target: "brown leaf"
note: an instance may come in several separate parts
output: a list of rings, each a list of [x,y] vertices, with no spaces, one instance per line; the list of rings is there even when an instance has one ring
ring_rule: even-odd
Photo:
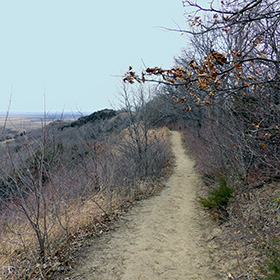
[[[206,81],[202,81],[201,84],[201,85],[203,89],[207,89],[207,85]]]
[[[184,97],[181,98],[181,103],[185,103],[186,102],[186,98]]]
[[[184,73],[186,73],[186,71],[184,67],[182,66],[178,66],[177,69],[178,70]]]
[[[197,75],[197,77],[205,77],[209,76],[205,73]]]
[[[268,59],[268,56],[263,53],[259,53],[260,56],[265,59]]]
[[[142,82],[145,83],[145,76],[143,72],[142,75]]]
[[[253,123],[252,124],[253,126],[258,129],[259,127],[260,126]]]
[[[192,74],[192,72],[189,68],[188,70],[188,75],[189,73],[188,79],[190,79]]]
[[[242,65],[238,63],[234,62],[234,65],[239,72],[242,70]]]

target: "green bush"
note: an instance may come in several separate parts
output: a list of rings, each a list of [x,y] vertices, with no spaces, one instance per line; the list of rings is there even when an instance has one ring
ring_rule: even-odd
[[[228,205],[230,198],[231,198],[234,191],[233,188],[228,186],[227,182],[224,178],[220,178],[219,187],[216,188],[210,191],[207,197],[205,198],[200,197],[199,201],[203,207],[205,209],[209,210],[212,214],[217,215],[222,219],[223,218],[227,215],[227,213],[226,209]]]
[[[279,249],[276,248],[278,247],[274,247],[272,248],[266,249],[265,253],[266,255],[266,259],[263,265],[260,266],[260,271],[263,273],[261,274],[265,277],[262,279],[269,280],[276,280],[280,279],[280,254]]]

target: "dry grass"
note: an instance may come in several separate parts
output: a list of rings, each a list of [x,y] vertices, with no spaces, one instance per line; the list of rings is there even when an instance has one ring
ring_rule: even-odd
[[[37,239],[34,231],[22,213],[16,208],[6,214],[2,213],[0,228],[0,279],[49,279],[56,271],[65,271],[69,266],[72,261],[72,255],[84,245],[86,239],[94,235],[99,235],[110,229],[109,223],[119,218],[122,212],[133,204],[135,199],[144,198],[157,192],[163,186],[159,183],[155,184],[152,182],[136,182],[133,192],[126,186],[115,189],[105,188],[98,191],[94,191],[86,196],[79,196],[69,199],[61,199],[59,202],[59,207],[52,201],[52,193],[48,194],[47,228],[48,236],[46,261],[41,264],[38,255],[38,248]],[[167,127],[162,129],[150,130],[148,134],[151,140],[156,138],[161,141],[166,141],[169,134]],[[57,213],[57,209],[59,209],[59,214]]]
[[[10,115],[8,119],[6,124],[6,128],[18,131],[28,131],[39,128],[42,128],[43,124],[42,116],[39,116],[35,114],[33,115],[24,115],[26,114],[21,115],[17,114],[18,115]],[[3,127],[5,124],[5,120],[6,116],[0,115],[0,127]],[[46,120],[47,124],[53,121],[54,120]]]
[[[49,243],[48,256],[50,260],[44,267],[48,269],[44,272],[47,276],[51,272],[55,271],[54,265],[61,260],[65,260],[60,265],[66,265],[67,255],[67,250],[71,250],[75,249],[77,240],[93,234],[99,234],[103,231],[100,228],[103,223],[105,223],[119,215],[119,209],[124,204],[123,199],[125,199],[115,192],[110,194],[103,192],[92,196],[86,200],[78,198],[68,204],[61,205],[62,210],[58,221],[57,217],[53,216],[51,210],[47,218],[48,222],[48,233]],[[6,221],[2,221],[2,228],[0,237],[1,241],[0,248],[0,279],[8,278],[19,279],[27,274],[39,274],[39,268],[43,269],[40,264],[37,253],[36,236],[29,223],[24,219],[20,219],[21,213],[15,213],[15,217],[6,218]],[[126,197],[127,202],[133,199]]]
[[[169,129],[166,126],[155,129],[150,129],[147,131],[148,141],[153,141],[151,140],[157,139],[161,141],[163,141],[169,137],[170,135]],[[131,136],[135,138],[136,137],[133,127],[137,126],[133,124],[128,128],[124,129],[122,132],[123,135],[126,140],[130,140],[129,135],[130,133],[131,135]],[[140,125],[142,124],[138,125],[139,128],[137,130],[141,132],[141,137],[144,137],[144,130],[145,128]]]

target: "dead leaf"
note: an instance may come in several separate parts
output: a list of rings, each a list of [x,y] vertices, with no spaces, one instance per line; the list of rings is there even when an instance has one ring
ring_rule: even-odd
[[[259,53],[260,56],[265,59],[268,59],[268,56],[263,53]]]

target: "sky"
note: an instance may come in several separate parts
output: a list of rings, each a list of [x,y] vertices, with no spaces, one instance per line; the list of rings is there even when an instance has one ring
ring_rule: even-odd
[[[0,112],[6,111],[8,106],[10,93],[12,92],[11,112],[42,112],[45,105],[48,112],[92,112],[106,108],[112,108],[111,104],[117,105],[117,96],[120,91],[121,77],[131,64],[137,71],[144,68],[143,61],[147,67],[159,66],[165,68],[173,66],[174,56],[178,55],[187,44],[187,39],[179,33],[165,31],[158,26],[163,26],[168,28],[185,27],[184,9],[181,0],[143,0],[139,1],[123,0],[109,0],[105,1],[89,0],[0,0],[0,34],[1,38],[0,53]]]

